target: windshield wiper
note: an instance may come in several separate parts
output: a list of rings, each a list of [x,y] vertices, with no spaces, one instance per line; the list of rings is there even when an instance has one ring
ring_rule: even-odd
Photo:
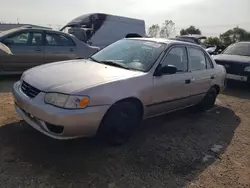
[[[126,66],[116,62],[114,61],[110,61],[107,60],[103,61],[99,61],[99,63],[103,63],[104,64],[118,67],[130,70],[130,68]]]
[[[107,60],[101,61],[99,61],[92,57],[89,57],[89,59],[95,62],[104,64],[113,66],[126,69],[129,70],[134,70],[138,71],[138,70],[130,68],[126,66],[121,64],[114,61]]]
[[[89,57],[89,59],[95,62],[99,63],[101,62],[92,57]]]

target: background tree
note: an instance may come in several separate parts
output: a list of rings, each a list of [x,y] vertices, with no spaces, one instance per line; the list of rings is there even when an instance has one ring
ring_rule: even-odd
[[[169,37],[173,32],[175,29],[175,23],[171,20],[165,20],[165,21],[162,25],[161,29],[160,30],[160,37],[165,38],[169,38]]]
[[[149,27],[148,32],[148,36],[153,37],[160,37],[167,38],[174,32],[175,28],[175,23],[171,20],[165,20],[162,25],[162,26],[157,25],[159,24],[153,24],[153,25]]]
[[[223,45],[227,46],[233,43],[240,41],[250,41],[250,31],[246,31],[245,29],[237,27],[230,29],[224,33],[220,34],[220,36],[218,37],[209,37],[203,42],[204,44],[219,45]],[[167,38],[174,32],[175,28],[175,23],[171,20],[165,20],[161,26],[157,24],[153,24],[148,30],[148,36],[153,37],[160,37]],[[180,31],[180,35],[197,34],[201,35],[202,34],[201,30],[192,25],[191,26],[187,28]]]
[[[220,35],[220,39],[223,44],[227,46],[233,43],[241,41],[250,41],[250,32],[249,32],[244,29],[238,27],[234,27],[236,28],[231,29]]]
[[[148,31],[148,35],[151,37],[158,37],[160,29],[160,26],[157,24],[153,24],[153,25],[149,27]]]
[[[205,39],[203,43],[205,44],[216,45],[221,45],[222,44],[221,40],[217,37],[207,37],[209,38]]]
[[[200,29],[196,28],[194,27],[196,26],[191,25],[189,28],[185,29],[181,29],[180,34],[181,35],[196,34],[200,34],[201,36],[201,32]]]

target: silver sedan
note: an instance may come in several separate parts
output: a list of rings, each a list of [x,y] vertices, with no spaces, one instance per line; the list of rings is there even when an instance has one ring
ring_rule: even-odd
[[[106,139],[111,143],[120,144],[125,142],[131,135],[142,119],[148,118],[195,105],[201,110],[205,110],[213,107],[217,96],[224,89],[226,71],[224,67],[215,63],[207,52],[201,47],[194,44],[171,40],[163,39],[139,38],[119,40],[89,58],[84,60],[76,60],[53,63],[33,68],[23,73],[21,80],[15,83],[13,87],[13,93],[15,101],[15,108],[18,113],[26,122],[39,131],[55,139],[68,139],[93,136],[97,134]]]
[[[5,31],[0,33],[0,42],[6,45],[10,50],[12,54],[4,53],[0,53],[0,75],[7,74],[19,74],[30,68],[47,63],[58,61],[75,59],[80,58],[86,58],[99,50],[99,48],[97,47],[90,46],[72,35],[61,32],[48,29],[32,28],[20,27],[22,28],[18,28]]]

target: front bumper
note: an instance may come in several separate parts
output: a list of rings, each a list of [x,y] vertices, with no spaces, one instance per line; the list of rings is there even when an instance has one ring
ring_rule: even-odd
[[[81,137],[90,137],[95,135],[98,129],[100,122],[110,106],[108,105],[102,106],[88,107],[84,109],[71,110],[59,108],[45,103],[44,100],[45,93],[41,92],[34,98],[32,99],[26,96],[20,89],[20,80],[14,84],[12,92],[14,97],[16,110],[20,117],[26,121],[30,125],[37,130],[45,134],[46,135],[56,139],[71,139]],[[63,127],[62,132],[58,133],[53,132],[48,127],[48,125],[53,125]]]

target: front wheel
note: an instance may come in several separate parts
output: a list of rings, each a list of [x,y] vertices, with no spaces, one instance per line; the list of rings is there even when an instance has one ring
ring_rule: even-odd
[[[213,87],[209,89],[209,90],[203,99],[198,105],[198,108],[203,111],[211,109],[214,105],[216,101],[217,95],[218,95],[217,90]]]
[[[110,108],[104,117],[103,121],[102,121],[98,131],[98,135],[102,138],[104,138],[109,144],[114,145],[120,145],[126,142],[131,136],[135,128],[137,127],[141,120],[139,110],[138,110],[136,105],[132,103],[128,102],[120,102],[122,103],[115,104]]]

